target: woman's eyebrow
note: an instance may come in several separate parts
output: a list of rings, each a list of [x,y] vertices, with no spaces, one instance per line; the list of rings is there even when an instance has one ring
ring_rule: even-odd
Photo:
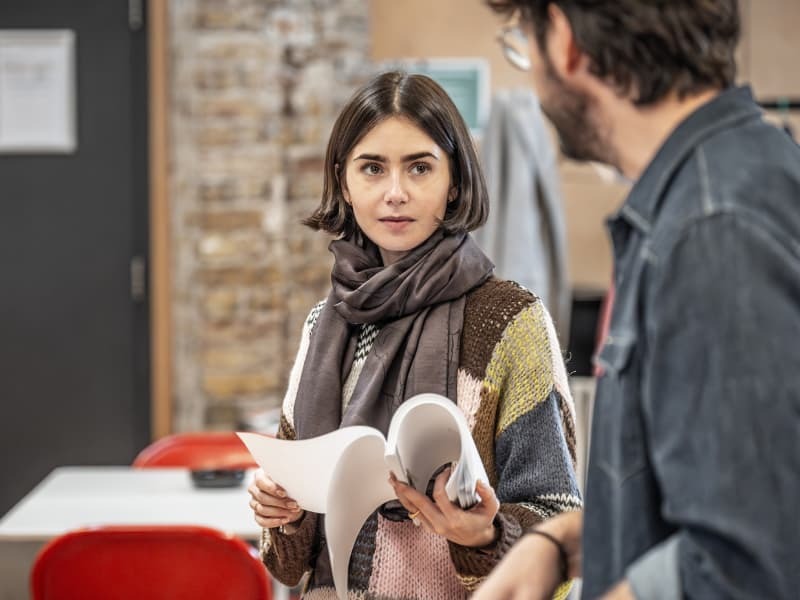
[[[423,151],[404,156],[401,160],[404,162],[409,162],[421,159],[422,158],[432,158],[439,161],[439,157],[428,151]],[[389,162],[387,158],[381,155],[375,154],[363,153],[352,160],[365,160],[383,163]]]

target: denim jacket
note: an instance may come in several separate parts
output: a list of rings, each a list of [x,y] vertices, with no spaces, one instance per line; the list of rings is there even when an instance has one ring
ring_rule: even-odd
[[[670,136],[635,185],[620,212],[608,221],[614,249],[616,294],[609,335],[597,359],[606,372],[599,380],[593,420],[583,544],[584,597],[595,598],[625,577],[638,598],[800,598],[800,242],[800,149],[785,133],[765,123],[748,87],[726,90],[689,116]]]

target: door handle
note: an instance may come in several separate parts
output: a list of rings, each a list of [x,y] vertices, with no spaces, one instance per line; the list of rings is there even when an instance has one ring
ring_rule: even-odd
[[[130,263],[130,292],[132,301],[137,303],[145,301],[146,297],[146,267],[145,258],[139,254],[131,258]]]

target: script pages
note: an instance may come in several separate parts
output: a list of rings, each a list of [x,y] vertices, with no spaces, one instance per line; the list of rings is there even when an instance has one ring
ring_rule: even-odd
[[[263,434],[247,432],[238,433],[260,467],[306,510],[326,515],[325,531],[337,595],[344,600],[347,596],[349,558],[358,533],[369,515],[385,502],[397,498],[388,480],[390,470],[400,479],[424,493],[431,477],[442,465],[452,464],[452,471],[445,488],[449,499],[467,509],[479,500],[475,488],[478,480],[489,481],[463,414],[451,400],[436,394],[422,394],[405,401],[393,416],[386,439],[378,429],[362,426],[345,427],[325,435],[305,440],[279,440]]]

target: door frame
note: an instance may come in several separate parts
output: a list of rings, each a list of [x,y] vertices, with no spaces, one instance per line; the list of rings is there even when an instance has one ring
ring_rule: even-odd
[[[148,70],[149,89],[148,114],[149,147],[148,151],[149,177],[149,248],[150,260],[149,279],[150,301],[150,357],[151,437],[156,440],[172,432],[173,386],[172,320],[171,225],[171,205],[169,193],[169,164],[170,160],[169,117],[169,23],[167,0],[148,0],[147,8],[149,65]]]

